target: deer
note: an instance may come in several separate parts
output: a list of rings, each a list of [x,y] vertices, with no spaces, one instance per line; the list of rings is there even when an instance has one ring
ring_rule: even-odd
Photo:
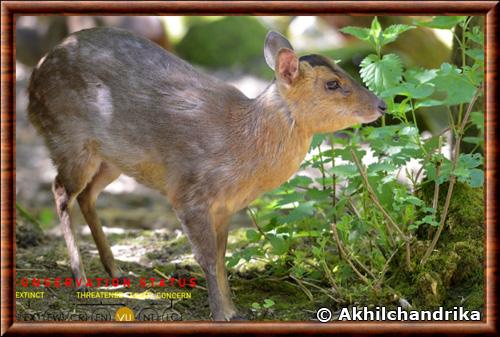
[[[279,32],[269,31],[264,42],[264,59],[274,73],[274,79],[261,94],[250,99],[233,86],[208,74],[146,39],[116,28],[102,27],[84,30],[71,34],[39,61],[32,73],[29,85],[28,118],[45,141],[57,173],[52,186],[56,209],[67,248],[73,278],[86,280],[86,276],[71,211],[77,201],[93,237],[104,269],[113,278],[124,277],[116,262],[95,209],[96,199],[104,188],[123,174],[131,177],[141,184],[160,192],[171,205],[190,243],[193,255],[206,277],[209,305],[213,321],[245,319],[236,310],[229,285],[225,263],[226,246],[231,215],[244,208],[261,194],[276,188],[289,179],[299,168],[308,151],[314,134],[339,131],[357,124],[374,122],[388,109],[383,101],[355,80],[329,58],[316,54],[298,56],[289,41]]]

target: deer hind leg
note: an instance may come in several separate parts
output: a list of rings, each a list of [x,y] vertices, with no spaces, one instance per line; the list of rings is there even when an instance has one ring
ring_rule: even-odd
[[[101,163],[97,172],[82,192],[78,195],[77,199],[82,213],[86,221],[90,228],[92,235],[97,247],[101,261],[107,273],[114,278],[122,277],[120,269],[116,265],[111,249],[103,231],[102,226],[96,211],[95,206],[96,199],[105,187],[118,178],[121,173],[119,169],[112,165],[103,161]]]
[[[185,231],[189,239],[195,259],[203,270],[205,274],[207,282],[209,303],[213,319],[218,321],[223,320],[229,320],[234,316],[235,312],[231,299],[223,262],[221,266],[220,258],[221,254],[218,250],[218,239],[216,227],[213,222],[209,211],[202,207],[194,206],[177,213]],[[220,242],[224,241],[220,236]]]
[[[88,153],[84,151],[77,155],[73,155],[65,157],[59,156],[55,161],[58,173],[53,183],[52,189],[55,200],[57,213],[60,219],[63,234],[69,255],[72,274],[75,280],[82,279],[86,284],[86,277],[77,240],[76,229],[72,216],[72,211],[75,199],[85,187],[95,173],[101,161],[95,158]]]

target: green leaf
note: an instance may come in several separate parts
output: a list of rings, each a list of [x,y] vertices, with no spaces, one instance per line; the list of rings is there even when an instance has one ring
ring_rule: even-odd
[[[273,300],[269,299],[265,299],[264,302],[263,307],[265,308],[269,308],[275,305],[275,302]]]
[[[484,185],[484,173],[482,170],[478,169],[472,169],[470,172],[470,176],[469,185],[474,188],[481,187]]]
[[[246,238],[247,238],[249,242],[256,242],[260,240],[261,235],[260,233],[252,229],[250,229],[246,231]]]
[[[404,78],[405,76],[406,81],[413,83],[417,83],[421,84],[426,83],[436,77],[437,73],[437,69],[410,69],[405,72]]]
[[[443,103],[449,105],[455,105],[470,102],[474,94],[476,88],[464,75],[457,67],[447,63],[443,63],[437,73],[437,76],[431,82],[436,86],[436,90],[446,92],[447,96]]]
[[[484,51],[481,49],[469,49],[464,53],[470,57],[475,60],[482,62],[484,61]]]
[[[479,137],[464,137],[462,140],[463,142],[476,145],[479,144],[481,144],[483,142],[483,138]]]
[[[312,140],[310,149],[314,149],[318,147],[323,142],[325,138],[325,134],[315,134]]]
[[[465,16],[436,16],[430,21],[415,21],[414,24],[421,26],[430,28],[443,29],[451,29],[455,27],[458,23],[463,22],[464,22],[467,17]]]
[[[443,105],[446,104],[442,101],[433,99],[425,99],[427,100],[417,102],[415,105],[415,109],[421,108],[424,107],[430,107]]]
[[[394,171],[397,167],[393,164],[387,161],[383,161],[385,162],[379,162],[373,163],[368,166],[368,173],[371,174],[381,172],[390,172]]]
[[[357,168],[354,164],[344,164],[342,165],[335,165],[337,166],[331,168],[330,173],[338,176],[350,178],[349,177],[357,176],[359,174]]]
[[[394,54],[385,54],[380,61],[376,55],[372,54],[366,57],[361,63],[360,75],[364,83],[367,85],[369,89],[379,94],[398,85],[402,77],[402,63],[399,57]]]
[[[358,27],[348,26],[341,29],[340,30],[341,32],[352,35],[356,37],[361,40],[368,41],[370,37],[370,30],[366,28]]]
[[[416,224],[420,225],[421,224],[428,224],[432,226],[437,227],[439,226],[439,224],[435,219],[435,215],[433,214],[429,215],[427,215],[421,220],[416,222]]]
[[[251,304],[251,307],[258,310],[258,309],[262,308],[261,307],[259,303],[258,303],[255,302]]]
[[[479,26],[474,26],[472,29],[472,31],[468,31],[465,33],[465,37],[470,40],[480,45],[484,45],[484,33],[480,28]]]
[[[457,164],[457,168],[461,166],[470,169],[470,168],[474,168],[480,166],[483,162],[483,158],[481,154],[479,153],[469,154],[465,154],[461,153]]]
[[[230,268],[231,268],[237,265],[241,259],[241,257],[240,256],[232,255],[227,261],[227,267]]]
[[[329,200],[331,192],[331,191],[327,189],[325,190],[314,188],[310,188],[312,189],[307,190],[306,195],[308,199],[320,201],[321,200]]]
[[[398,38],[399,35],[407,31],[415,28],[415,26],[411,26],[402,24],[395,24],[397,25],[392,25],[388,27],[383,31],[382,36],[383,37],[382,41],[382,45],[385,45],[394,41]]]
[[[387,97],[392,97],[397,95],[401,95],[412,98],[416,99],[420,99],[425,98],[431,95],[434,91],[434,85],[426,84],[416,85],[412,83],[403,83],[403,84],[385,91],[379,95],[384,98]]]
[[[374,37],[376,38],[381,34],[382,30],[382,29],[377,17],[375,16],[371,23],[370,34]]]
[[[301,175],[297,175],[288,182],[291,186],[297,186],[306,187],[310,185],[313,181],[310,177]]]
[[[424,147],[427,152],[432,152],[438,148],[439,144],[439,136],[434,136],[430,138],[425,140],[424,143]]]
[[[323,233],[319,231],[298,231],[300,232],[296,232],[293,237],[295,238],[308,237],[321,237]]]
[[[484,118],[484,113],[482,112],[472,112],[470,115],[470,119],[473,124],[483,133],[484,133],[484,127],[485,123]]]
[[[287,252],[289,247],[289,246],[288,242],[284,239],[273,234],[268,235],[270,243],[273,249],[273,253],[276,255],[281,255]]]
[[[306,202],[300,203],[298,207],[294,208],[289,214],[282,218],[280,220],[284,222],[289,223],[297,222],[305,218],[312,216],[314,213],[314,205],[317,201],[308,201]]]

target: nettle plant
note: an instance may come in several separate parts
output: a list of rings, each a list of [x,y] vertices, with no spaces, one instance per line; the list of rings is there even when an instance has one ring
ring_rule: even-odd
[[[484,145],[484,112],[476,109],[476,103],[481,96],[484,71],[483,34],[479,27],[470,27],[471,17],[437,17],[425,22],[414,22],[415,26],[396,24],[383,29],[376,17],[370,28],[346,27],[341,31],[368,42],[375,52],[365,57],[360,65],[360,76],[367,87],[386,101],[389,115],[396,124],[386,125],[385,118],[380,121],[381,126],[360,126],[333,134],[314,136],[310,152],[302,168],[319,170],[320,178],[313,178],[300,173],[278,189],[256,201],[248,210],[256,228],[246,231],[247,246],[229,258],[228,267],[246,266],[245,261],[273,262],[270,272],[274,275],[289,277],[312,299],[311,289],[316,289],[337,300],[342,297],[342,288],[348,286],[355,279],[376,290],[383,287],[384,276],[391,265],[391,260],[397,255],[403,256],[408,272],[418,265],[424,265],[431,255],[445,226],[454,187],[457,182],[465,183],[474,188],[482,187],[484,182],[483,156],[474,150]],[[396,40],[399,35],[418,26],[453,30],[458,24],[465,33],[461,36],[453,35],[460,47],[462,64],[458,66],[444,62],[439,69],[404,69],[402,59],[395,53],[383,54],[384,46]],[[439,134],[424,138],[417,122],[416,113],[419,109],[439,105],[449,114],[449,126]],[[416,258],[412,246],[418,229],[429,229],[432,236],[426,243],[425,252]],[[426,203],[417,192],[426,184],[433,186],[432,202]],[[463,141],[477,145],[471,153],[463,153],[460,149]],[[474,125],[481,133],[476,137],[464,137],[464,132]],[[438,200],[443,194],[446,198],[442,210],[438,212]],[[417,169],[409,169],[409,161],[419,164]],[[445,144],[449,146],[448,154],[444,150]],[[368,165],[366,155],[372,157]],[[473,60],[468,65],[465,58]]]

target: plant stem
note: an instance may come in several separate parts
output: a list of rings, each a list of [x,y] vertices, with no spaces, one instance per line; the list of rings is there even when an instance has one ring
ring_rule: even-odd
[[[446,198],[438,229],[430,245],[426,251],[421,261],[421,265],[424,265],[434,249],[441,234],[443,230],[445,225],[445,221],[447,217],[450,204],[453,193],[454,186],[456,182],[456,176],[454,172],[455,171],[460,153],[460,148],[461,140],[463,135],[463,131],[468,120],[473,107],[481,91],[482,86],[477,88],[472,99],[469,104],[465,115],[458,131],[456,143],[453,151],[453,155],[451,175],[449,182],[448,192]]]
[[[415,181],[418,181],[418,179],[424,168],[424,165],[422,165],[417,172],[417,173],[415,176]],[[447,127],[436,136],[440,137],[445,133],[451,130],[450,127]],[[430,157],[432,153],[431,151],[431,153],[427,153],[426,157],[424,158],[423,162],[426,162]],[[441,145],[438,148],[438,150],[441,154]],[[440,143],[441,142],[441,138],[439,138]]]
[[[455,125],[455,121],[453,117],[453,115],[449,106],[447,106],[448,117],[449,117],[450,122],[450,126],[452,130],[454,135],[457,136],[457,132],[458,132]]]
[[[356,267],[345,251],[338,235],[337,228],[335,223],[331,223],[334,238],[337,243],[337,245],[339,248],[340,253],[343,257],[346,260],[353,270],[363,282],[370,286],[372,286],[370,282]]]
[[[261,228],[258,224],[257,221],[256,216],[252,209],[249,207],[247,207],[248,212],[250,215],[250,217],[254,225],[261,234],[262,235],[267,239],[269,239],[267,235]]]
[[[402,238],[406,241],[408,240],[406,236],[381,204],[371,186],[369,183],[366,173],[360,161],[357,157],[354,151],[351,149],[350,151],[356,165],[361,175],[369,195],[375,205],[382,213],[386,219],[389,224],[395,229]],[[388,231],[392,236],[392,232],[388,230]],[[394,245],[394,241],[392,237],[393,243]]]
[[[388,269],[388,267],[390,263],[399,249],[400,249],[400,246],[398,246],[393,252],[389,258],[386,261],[384,265],[380,274],[380,276],[376,283],[375,288],[380,288],[383,282],[384,277]]]
[[[18,203],[16,201],[16,208],[19,213],[29,221],[33,222],[37,227],[42,228],[42,226],[40,222],[32,215]]]
[[[319,286],[311,282],[305,281],[307,280],[301,279],[302,283],[308,285],[317,289],[323,293],[334,301],[338,303],[341,302],[340,300],[330,295],[330,291]],[[334,287],[336,293],[340,294],[337,287],[335,286]]]
[[[337,222],[336,198],[336,175],[335,172],[332,176],[332,205],[334,210],[333,217],[333,222]],[[329,137],[331,146],[332,164],[332,168],[335,168],[335,156],[334,141],[334,137],[331,133]]]
[[[321,143],[318,147],[319,157],[321,162],[320,169],[322,176],[322,183],[323,191],[326,190],[326,178],[324,164],[321,147]]]
[[[300,288],[309,299],[312,303],[314,300],[314,298],[310,290],[305,287],[301,280],[300,280],[294,276],[290,274],[290,278],[291,278],[298,284]]]
[[[411,260],[411,249],[410,242],[409,240],[405,243],[406,251],[405,259],[408,271],[412,271]]]

